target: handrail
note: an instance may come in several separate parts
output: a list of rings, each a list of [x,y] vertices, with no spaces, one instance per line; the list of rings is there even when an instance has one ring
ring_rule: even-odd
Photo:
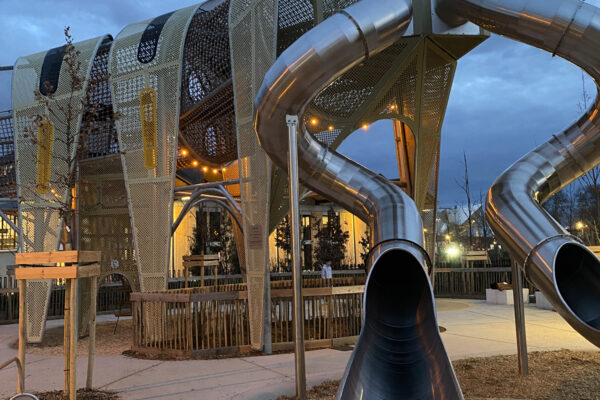
[[[15,362],[17,366],[19,387],[18,392],[23,395],[24,389],[24,375],[23,366],[20,359],[17,357],[15,357],[11,359],[0,365],[0,370],[1,370],[14,362]]]

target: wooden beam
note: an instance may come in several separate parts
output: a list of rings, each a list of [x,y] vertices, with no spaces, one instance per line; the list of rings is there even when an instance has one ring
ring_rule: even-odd
[[[26,346],[26,326],[25,317],[26,281],[19,281],[19,328],[18,357],[21,367],[19,370],[17,382],[17,389],[18,393],[24,393],[25,387],[25,368]]]
[[[68,263],[97,263],[101,261],[101,251],[81,251],[73,250],[71,251],[59,251],[45,252],[23,253],[17,253],[15,256],[15,264],[20,265],[36,265],[45,264]]]
[[[69,339],[70,343],[69,350],[69,395],[69,400],[76,400],[77,391],[76,378],[76,363],[78,331],[77,326],[77,320],[78,314],[77,305],[78,279],[72,279],[67,283],[70,284],[71,290],[69,302],[70,303],[69,324]]]
[[[23,267],[15,269],[15,277],[17,280],[30,279],[70,279],[91,277],[100,275],[100,267],[97,263],[92,265],[56,267]]]
[[[98,277],[95,276],[90,279],[91,280],[90,301],[90,310],[89,333],[88,356],[88,363],[86,385],[87,390],[91,390],[93,386],[93,375],[95,351],[96,327],[96,319],[97,297],[97,289]]]

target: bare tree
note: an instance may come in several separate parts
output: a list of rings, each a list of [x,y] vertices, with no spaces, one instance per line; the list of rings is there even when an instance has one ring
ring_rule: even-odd
[[[467,203],[467,209],[465,213],[468,219],[468,225],[469,233],[468,231],[469,245],[470,250],[473,244],[472,229],[472,206],[470,189],[469,184],[468,166],[466,154],[467,153],[463,152],[464,174],[464,184],[456,180],[457,185],[464,191],[466,197]]]
[[[49,81],[43,82],[44,94],[39,90],[34,90],[34,97],[37,103],[44,106],[42,113],[29,116],[32,123],[30,128],[25,129],[24,135],[38,151],[31,155],[43,172],[38,171],[38,182],[34,185],[21,184],[21,190],[27,192],[28,196],[40,199],[51,207],[58,211],[66,232],[64,245],[75,249],[77,245],[77,234],[78,208],[76,202],[76,191],[79,180],[78,162],[86,155],[88,138],[91,132],[99,128],[94,124],[79,124],[85,114],[88,120],[100,121],[105,126],[112,128],[119,116],[115,113],[106,113],[102,105],[92,100],[92,96],[96,88],[108,82],[108,75],[104,75],[94,81],[88,81],[80,60],[80,52],[73,44],[73,39],[69,27],[64,28],[65,44],[62,49],[62,62],[65,66],[64,70],[68,77],[68,87],[65,98],[60,101],[56,101],[55,89]],[[51,165],[57,163],[62,164],[62,168],[53,171],[62,171],[54,174],[50,172]],[[52,151],[55,143],[61,146],[64,151]],[[85,88],[86,92],[82,97],[79,93]],[[54,136],[54,129],[62,133]],[[47,195],[50,190],[51,196]]]
[[[484,196],[480,189],[479,195],[480,207],[479,220],[479,224],[482,230],[483,243],[482,243],[484,248],[487,249],[489,245],[488,240],[488,234],[491,232],[487,224],[485,216],[485,207]]]

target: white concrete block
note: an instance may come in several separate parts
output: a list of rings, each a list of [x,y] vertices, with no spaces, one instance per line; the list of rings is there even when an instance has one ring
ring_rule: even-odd
[[[553,306],[552,305],[543,294],[542,292],[538,291],[535,292],[536,300],[536,307],[542,309],[549,310],[553,310]]]
[[[502,291],[495,289],[486,289],[486,302],[491,304],[514,305],[513,290],[506,290]],[[529,301],[529,289],[523,289],[523,301],[526,305]]]

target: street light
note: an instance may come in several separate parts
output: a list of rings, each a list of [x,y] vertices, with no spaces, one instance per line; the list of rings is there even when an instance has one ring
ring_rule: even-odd
[[[583,230],[585,227],[584,223],[582,221],[578,221],[576,224],[576,229],[579,230]]]

